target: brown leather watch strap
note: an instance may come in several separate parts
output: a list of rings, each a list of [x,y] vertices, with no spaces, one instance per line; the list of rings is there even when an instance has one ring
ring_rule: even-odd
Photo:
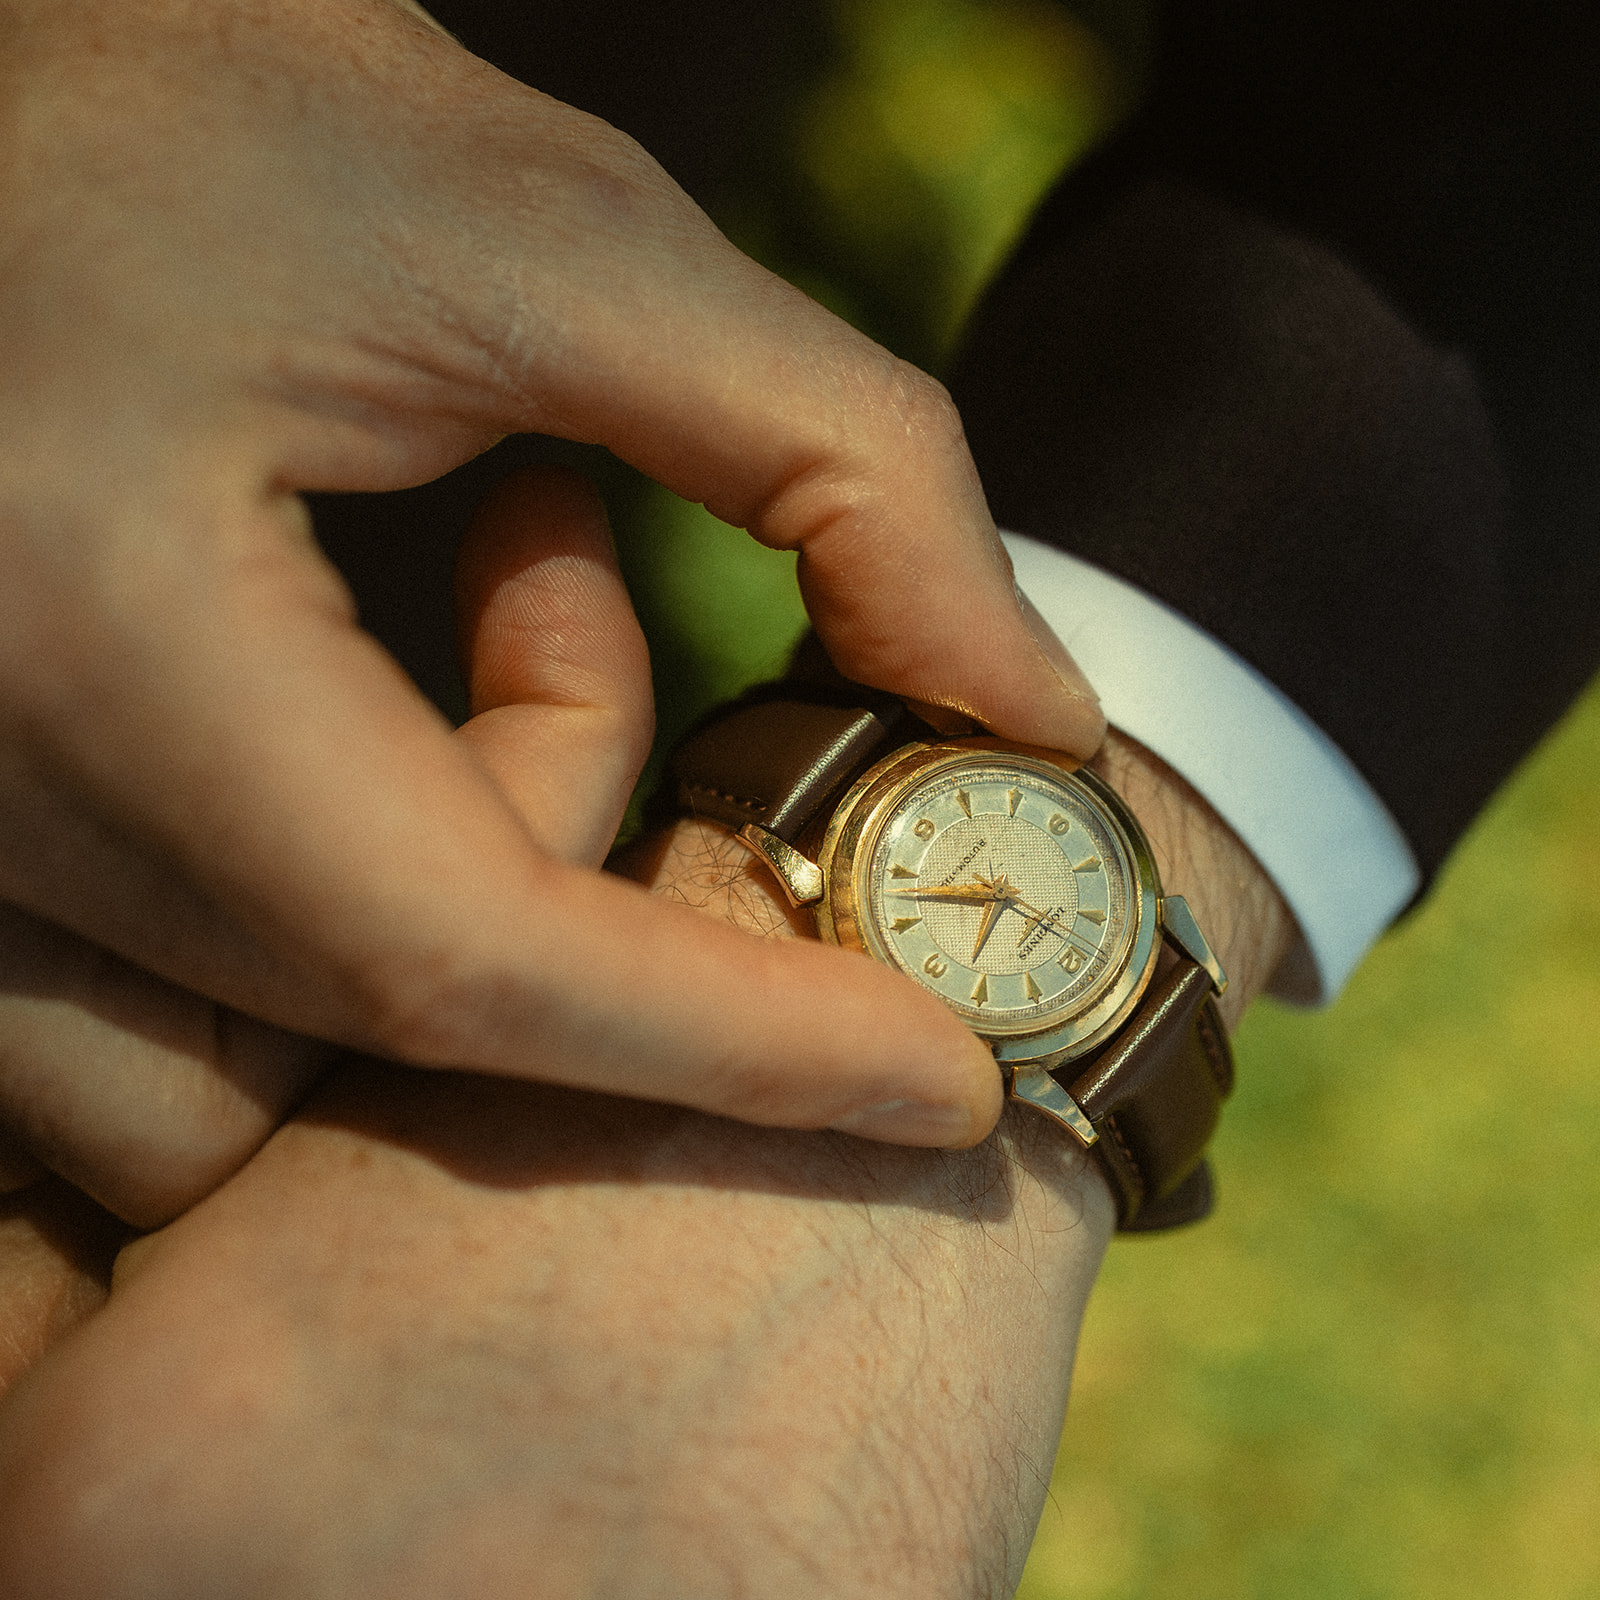
[[[1203,1155],[1233,1081],[1231,1054],[1205,969],[1177,950],[1174,962],[1154,979],[1126,1026],[1095,1055],[1065,1065],[1054,1074],[1097,1131],[1091,1148],[1117,1200],[1120,1231],[1154,1231],[1201,1219],[1213,1208],[1213,1186]],[[791,845],[822,809],[875,760],[902,744],[936,735],[894,698],[861,687],[788,682],[761,686],[704,719],[679,745],[669,764],[669,790],[680,812],[711,818],[736,829],[753,821]]]
[[[827,800],[839,793],[875,759],[895,746],[933,733],[893,697],[854,686],[844,689],[806,684],[764,685],[713,712],[688,734],[670,758],[669,773],[679,811],[710,818],[735,828],[754,822],[791,845]]]
[[[1092,1149],[1117,1199],[1120,1231],[1153,1231],[1201,1219],[1213,1208],[1213,1185],[1204,1152],[1234,1082],[1231,1050],[1215,1005],[1209,975],[1188,957],[1180,955],[1170,970],[1152,982],[1130,1022],[1097,1055],[1073,1063],[1056,1074],[1100,1136]]]

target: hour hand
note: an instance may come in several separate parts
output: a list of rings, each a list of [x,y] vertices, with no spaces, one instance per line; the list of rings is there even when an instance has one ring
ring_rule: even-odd
[[[985,909],[977,934],[970,959],[975,962],[1000,916],[1009,901],[1006,897],[992,899]]]
[[[975,883],[920,889],[904,889],[891,891],[897,896],[919,899],[939,899],[967,903],[1003,903],[1008,897],[991,886]]]

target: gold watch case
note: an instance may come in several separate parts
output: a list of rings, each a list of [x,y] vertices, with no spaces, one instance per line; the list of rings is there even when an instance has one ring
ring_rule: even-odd
[[[834,811],[814,851],[801,847],[821,871],[816,916],[820,937],[894,965],[950,1005],[1014,1074],[1038,1074],[1090,1053],[1113,1036],[1131,1016],[1155,971],[1162,933],[1162,891],[1145,834],[1113,789],[1067,756],[986,736],[907,745],[879,761],[857,780]]]

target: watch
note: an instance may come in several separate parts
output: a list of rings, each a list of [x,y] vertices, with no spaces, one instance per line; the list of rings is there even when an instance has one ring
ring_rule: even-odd
[[[1090,1151],[1109,1181],[1122,1231],[1148,1231],[1199,1219],[1213,1208],[1212,1178],[1203,1154],[1233,1081],[1231,1052],[1215,1003],[1227,979],[1182,897],[1164,894],[1145,835],[1112,787],[1069,755],[980,735],[941,735],[892,697],[845,683],[784,682],[762,686],[712,713],[680,744],[670,760],[670,793],[679,811],[725,823],[770,868],[792,904],[813,907],[819,936],[895,967],[949,1006],[993,1051],[1009,1095],[1056,1123]]]

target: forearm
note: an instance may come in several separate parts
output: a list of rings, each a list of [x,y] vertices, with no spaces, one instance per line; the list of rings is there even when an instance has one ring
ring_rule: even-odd
[[[1000,1596],[1016,1581],[1047,1484],[1081,1312],[1114,1218],[1099,1171],[1051,1127],[1014,1108],[987,1144],[959,1153],[894,1148],[834,1134],[760,1130],[675,1109],[531,1086],[352,1063],[234,1180],[169,1229],[126,1252],[111,1303],[33,1373],[0,1415],[0,1587],[23,1600],[68,1588],[76,1600],[124,1594],[136,1578],[166,1596],[339,1594],[438,1599],[536,1587],[542,1595]],[[1208,810],[1137,747],[1115,739],[1099,763],[1144,813],[1167,881],[1214,928],[1235,1012],[1266,977],[1289,926],[1270,884]],[[720,831],[685,824],[635,865],[651,882],[693,905],[771,933],[804,931],[782,913],[764,869]]]
[[[1081,1310],[1113,1221],[1102,1183],[1049,1129],[1011,1121],[991,1144],[960,1154],[892,1149],[836,1135],[758,1131],[685,1112],[529,1087],[353,1066],[230,1186],[135,1253],[108,1309],[15,1395],[0,1455],[0,1586],[12,1595],[124,1593],[137,1579],[163,1595],[306,1594],[320,1583],[343,1596],[476,1595],[536,1585],[541,1595],[983,1595],[1010,1592],[1048,1480]]]

